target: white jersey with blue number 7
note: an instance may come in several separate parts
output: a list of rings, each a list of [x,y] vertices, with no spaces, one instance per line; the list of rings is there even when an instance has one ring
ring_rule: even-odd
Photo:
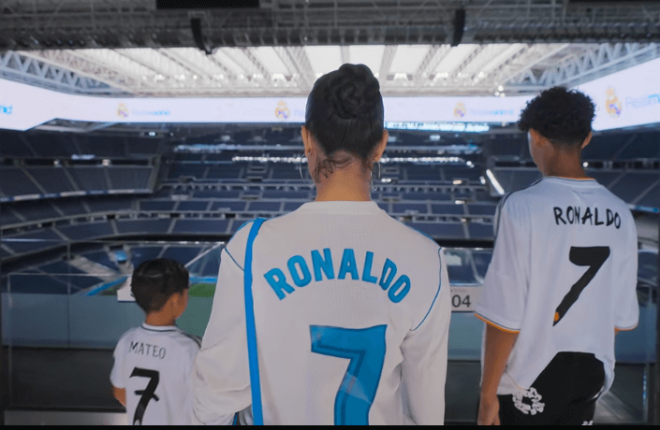
[[[253,242],[251,272],[263,420],[264,424],[443,424],[448,332],[450,316],[449,283],[442,249],[431,239],[391,218],[373,202],[312,202],[287,215],[264,222]],[[246,249],[251,222],[236,233],[223,252],[212,312],[193,374],[193,408],[196,421],[207,424],[230,423],[235,413],[242,411],[241,422],[252,423],[252,402],[247,342],[245,300],[243,287]]]

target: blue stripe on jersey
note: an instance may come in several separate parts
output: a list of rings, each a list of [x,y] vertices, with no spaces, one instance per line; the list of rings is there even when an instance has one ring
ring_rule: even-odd
[[[231,241],[236,235],[239,231],[251,223],[255,222],[255,220],[251,220],[244,222],[236,231],[232,237],[230,239],[225,246],[225,247],[228,246]]]
[[[258,354],[256,338],[256,332],[252,291],[252,283],[253,279],[252,274],[253,244],[260,228],[265,220],[262,217],[255,220],[248,236],[245,257],[244,284],[246,322],[250,378],[252,398],[252,408],[254,420],[254,425],[263,425],[263,418],[258,359]]]
[[[410,331],[414,331],[418,329],[424,322],[427,318],[431,311],[436,301],[441,289],[442,285],[442,263],[443,263],[441,255],[442,249],[438,249],[438,255],[440,259],[440,279],[438,289],[430,307],[427,313],[420,323],[419,322],[418,326]]]
[[[226,247],[224,249],[225,251],[236,265],[242,270],[245,270],[241,266],[231,254]]]
[[[234,416],[234,418],[232,424],[233,425],[237,425],[238,419],[238,414],[237,412]]]

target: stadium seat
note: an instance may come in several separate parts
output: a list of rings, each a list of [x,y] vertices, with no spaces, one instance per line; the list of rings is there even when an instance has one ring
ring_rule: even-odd
[[[222,219],[180,219],[176,221],[173,231],[173,233],[214,234],[225,234],[228,226],[228,220]]]
[[[433,214],[446,215],[464,215],[465,213],[464,209],[465,205],[460,205],[448,203],[444,204],[431,204],[431,210]]]
[[[181,212],[190,211],[206,211],[212,201],[206,200],[200,200],[198,201],[180,201],[176,209],[178,211],[183,211]]]
[[[465,235],[462,223],[428,222],[411,222],[406,224],[433,238],[444,239],[465,239]]]
[[[468,225],[468,232],[470,239],[492,240],[494,235],[493,228],[493,224],[484,224],[480,223],[470,222]]]
[[[158,234],[162,235],[167,233],[172,222],[172,219],[148,219],[127,220],[117,220],[116,223],[117,229],[119,233],[128,235],[133,234]]]
[[[59,231],[71,240],[78,241],[95,238],[108,237],[114,235],[111,225],[107,222],[94,222],[96,223],[81,224],[58,227]]]
[[[74,190],[73,185],[62,168],[31,168],[26,170],[41,186],[47,193],[56,193],[72,191]]]

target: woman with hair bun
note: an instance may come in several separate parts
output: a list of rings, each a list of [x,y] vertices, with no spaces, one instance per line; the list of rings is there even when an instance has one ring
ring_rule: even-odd
[[[443,424],[448,332],[450,316],[449,283],[442,250],[433,240],[395,220],[370,200],[371,176],[387,145],[388,133],[384,129],[384,107],[377,80],[366,66],[346,64],[317,80],[307,101],[305,126],[301,130],[309,172],[317,187],[317,199],[286,215],[266,221],[260,219],[246,223],[224,248],[212,312],[193,375],[194,415],[201,424],[231,423],[236,414],[241,424]]]

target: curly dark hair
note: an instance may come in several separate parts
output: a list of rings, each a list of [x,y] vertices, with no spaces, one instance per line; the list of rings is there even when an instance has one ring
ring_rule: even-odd
[[[189,271],[180,263],[171,259],[160,258],[143,262],[135,270],[132,276],[131,289],[137,303],[146,313],[154,312],[160,310],[171,296],[176,293],[180,293],[189,287]]]
[[[305,125],[320,145],[326,158],[318,163],[315,176],[321,173],[327,177],[334,167],[342,167],[351,161],[350,156],[339,156],[341,152],[357,157],[366,169],[372,168],[369,158],[382,136],[384,128],[384,106],[379,83],[367,65],[344,64],[337,70],[322,76],[316,81],[308,98],[306,108]]]
[[[518,124],[519,131],[527,132],[533,128],[554,144],[572,147],[581,145],[592,130],[591,126],[595,113],[595,106],[590,97],[576,90],[571,90],[561,87],[554,87],[544,91],[540,95],[528,102],[521,114]]]

